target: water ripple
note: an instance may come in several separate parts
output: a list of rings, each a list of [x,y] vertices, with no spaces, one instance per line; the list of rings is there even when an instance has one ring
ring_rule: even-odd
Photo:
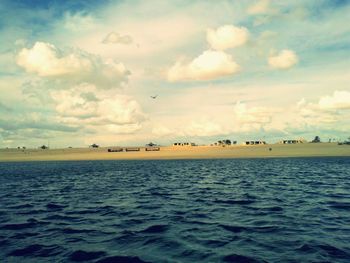
[[[52,162],[0,163],[0,262],[202,262],[350,262],[350,158],[287,158],[285,159],[208,160],[140,161],[96,161]]]

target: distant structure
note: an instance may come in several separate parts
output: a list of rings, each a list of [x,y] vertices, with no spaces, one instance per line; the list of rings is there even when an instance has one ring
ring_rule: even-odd
[[[94,143],[95,144],[93,144],[88,147],[93,148],[99,148],[99,145],[98,145]]]
[[[242,144],[245,145],[264,145],[267,143],[264,141],[258,140],[256,141],[246,141]]]
[[[307,141],[303,139],[292,139],[290,140],[282,140],[277,143],[282,144],[295,144],[304,143]]]
[[[119,147],[115,147],[111,148],[107,148],[109,149],[106,151],[111,152],[123,152],[123,148]]]
[[[129,147],[125,148],[126,153],[127,152],[131,152],[140,151],[140,148],[138,147]]]
[[[338,142],[338,145],[350,145],[350,136],[348,139],[342,142]]]
[[[196,146],[196,144],[192,142],[177,142],[173,143],[173,146]]]
[[[145,151],[160,151],[160,147],[154,146],[146,146],[145,149]]]
[[[232,141],[228,139],[223,139],[225,140],[219,140],[219,141],[212,144],[210,145],[213,146],[223,146],[223,147],[237,144],[237,141]]]

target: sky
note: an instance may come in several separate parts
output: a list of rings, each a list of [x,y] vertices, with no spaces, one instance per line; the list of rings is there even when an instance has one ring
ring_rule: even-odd
[[[70,1],[46,0],[1,0],[0,5],[0,148],[21,146],[34,147],[49,143],[52,148],[67,147],[84,147],[93,143],[103,146],[122,145],[141,145],[151,142],[165,145],[178,141],[208,144],[224,138],[240,142],[246,140],[262,140],[276,142],[282,139],[312,139],[319,135],[322,141],[347,139],[350,135],[350,47],[350,0],[200,0],[104,1],[81,0]]]

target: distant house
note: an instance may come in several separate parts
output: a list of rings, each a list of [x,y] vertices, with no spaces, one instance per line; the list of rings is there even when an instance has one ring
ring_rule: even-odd
[[[126,153],[127,152],[131,152],[140,151],[140,148],[138,147],[129,147],[125,148]]]
[[[115,147],[111,148],[107,148],[109,149],[106,151],[111,152],[123,152],[123,148],[119,147]]]
[[[219,141],[212,144],[210,145],[213,146],[223,146],[223,147],[237,144],[237,141],[232,141],[228,139],[223,139],[225,140],[219,140]]]
[[[88,147],[93,148],[99,148],[99,145],[98,145],[94,143],[95,144],[93,144]]]
[[[265,141],[257,140],[255,141],[246,141],[242,144],[245,145],[265,145],[266,143]]]
[[[282,140],[277,143],[282,144],[295,144],[303,143],[307,142],[303,139],[290,139],[292,140],[288,139],[290,140]]]
[[[145,151],[160,151],[160,147],[152,146],[148,147],[145,147]]]
[[[350,136],[348,139],[342,142],[338,142],[338,145],[350,145]]]
[[[196,146],[196,144],[192,142],[177,142],[173,143],[173,146]]]

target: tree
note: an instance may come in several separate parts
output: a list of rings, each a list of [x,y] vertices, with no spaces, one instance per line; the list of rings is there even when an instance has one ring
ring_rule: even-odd
[[[312,143],[320,143],[321,141],[319,136],[315,136],[315,137],[312,141]]]

